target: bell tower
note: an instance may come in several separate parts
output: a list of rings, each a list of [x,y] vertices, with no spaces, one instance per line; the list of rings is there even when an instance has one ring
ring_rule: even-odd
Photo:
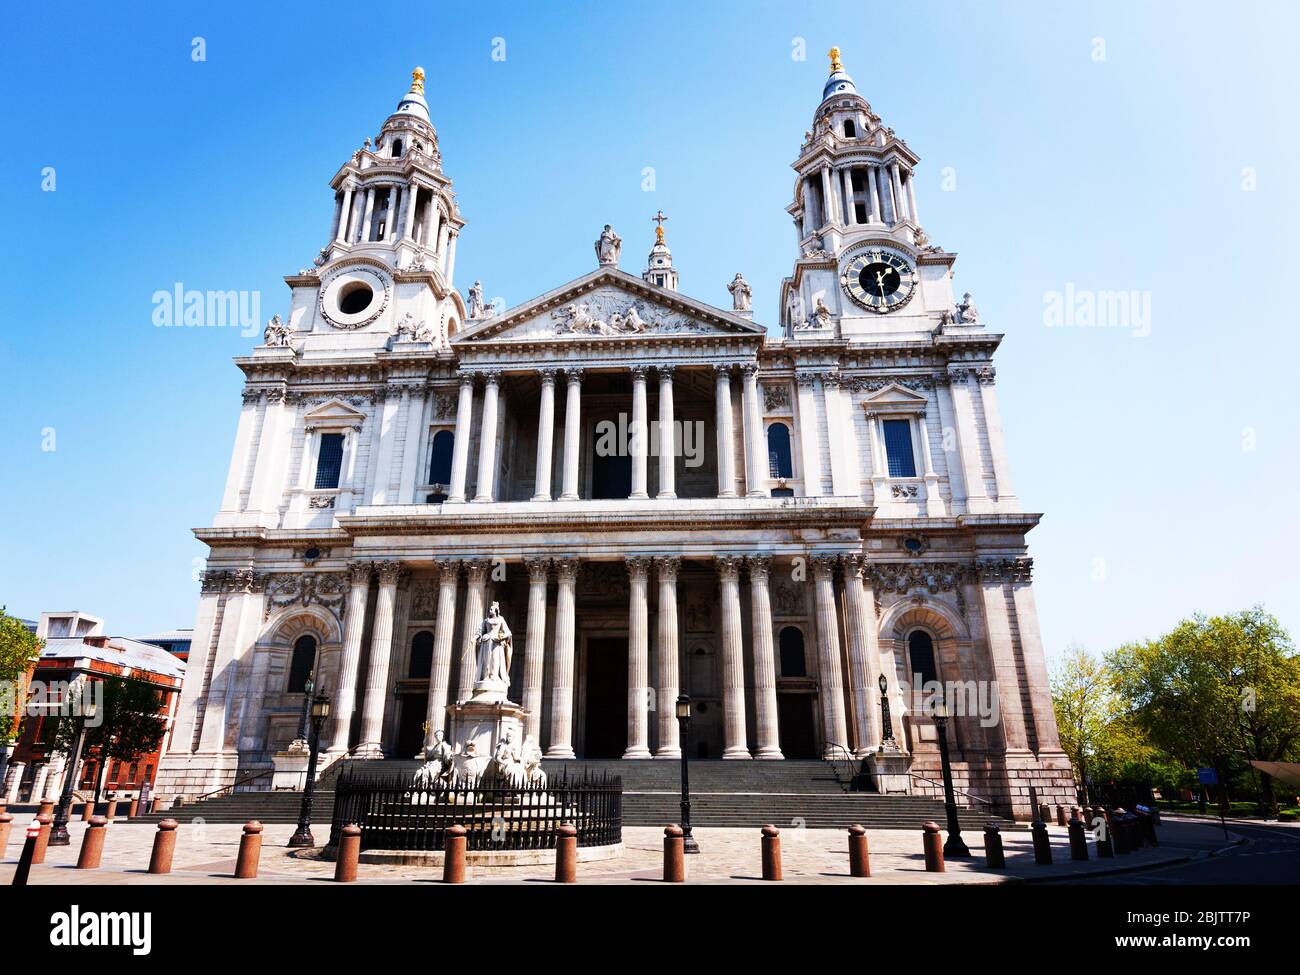
[[[643,279],[647,282],[672,291],[678,290],[678,273],[673,265],[671,252],[666,244],[663,223],[669,219],[660,209],[652,219],[656,224],[656,241],[648,255],[647,266],[642,275]]]

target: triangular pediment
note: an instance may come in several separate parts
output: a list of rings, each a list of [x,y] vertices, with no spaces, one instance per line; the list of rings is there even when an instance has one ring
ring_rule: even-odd
[[[339,399],[331,399],[308,411],[304,415],[304,421],[308,426],[331,425],[350,425],[362,422],[365,415]]]
[[[648,283],[617,268],[605,267],[462,331],[451,340],[453,345],[522,341],[552,341],[631,338],[635,339],[672,338],[687,335],[766,335],[766,329],[742,317]]]
[[[890,383],[863,399],[862,405],[869,410],[874,410],[885,408],[924,409],[928,402],[926,397],[898,383]]]

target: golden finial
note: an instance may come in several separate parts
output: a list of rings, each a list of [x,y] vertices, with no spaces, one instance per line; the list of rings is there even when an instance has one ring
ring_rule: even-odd
[[[663,224],[668,218],[664,215],[660,209],[655,216],[650,219],[657,224],[655,231],[656,235],[656,245],[663,245],[665,242]]]
[[[662,245],[665,243],[664,232],[663,228],[660,226],[655,229],[656,235],[656,245]]]
[[[412,81],[410,91],[422,95],[424,94],[424,88],[425,72],[422,67],[418,66],[412,71]]]
[[[843,71],[843,66],[840,57],[840,50],[837,46],[833,46],[828,53],[830,60],[832,73]]]

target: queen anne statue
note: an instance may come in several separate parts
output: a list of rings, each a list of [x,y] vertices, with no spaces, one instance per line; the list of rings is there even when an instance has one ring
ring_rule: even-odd
[[[476,639],[476,657],[478,680],[475,686],[475,695],[479,697],[481,691],[500,695],[500,699],[505,700],[509,688],[511,663],[513,655],[513,640],[511,630],[500,613],[499,604],[494,601],[491,605],[487,616],[482,622],[479,634]]]

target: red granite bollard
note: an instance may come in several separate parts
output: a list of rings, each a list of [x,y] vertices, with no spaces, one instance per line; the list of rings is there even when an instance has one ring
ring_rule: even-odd
[[[82,810],[82,814],[81,818],[83,822],[89,822],[94,815],[95,805],[93,800],[88,800],[83,803]]]
[[[129,820],[137,817],[139,808],[139,801],[138,797],[132,797],[129,803],[127,816]]]
[[[239,848],[234,876],[237,879],[254,879],[257,875],[259,865],[263,826],[259,821],[251,820],[244,826]]]
[[[783,881],[780,835],[780,831],[775,825],[769,824],[762,827],[761,834],[761,869],[762,879],[766,881]]]
[[[108,822],[113,822],[118,808],[119,800],[115,798],[112,798],[108,800],[105,817]]]
[[[465,866],[467,839],[467,831],[465,827],[460,825],[454,825],[447,830],[445,845],[443,883],[456,884],[464,883],[465,877]]]
[[[1079,818],[1073,818],[1068,826],[1071,859],[1077,861],[1085,861],[1089,859],[1086,834],[1083,823]]]
[[[83,836],[83,841],[76,866],[77,869],[96,869],[100,866],[108,821],[105,817],[93,816]]]
[[[1039,865],[1051,865],[1053,861],[1050,843],[1045,822],[1038,821],[1031,826],[1035,863]]]
[[[577,845],[577,829],[574,825],[565,823],[557,828],[558,837],[556,855],[556,874],[555,878],[557,883],[576,883]]]
[[[27,828],[24,846],[11,883],[16,886],[26,886],[42,826],[38,818],[31,822]]]
[[[680,883],[685,881],[684,858],[684,832],[679,825],[674,824],[665,828],[664,849],[663,878],[664,882]]]
[[[1050,822],[1052,818],[1050,805],[1044,803],[1040,805],[1038,819],[1045,823]]]
[[[6,811],[0,813],[0,859],[4,858],[10,835],[12,826],[13,816]]]
[[[1062,805],[1056,805],[1056,821],[1058,826],[1067,826],[1067,819],[1065,809]]]
[[[172,862],[177,836],[176,831],[179,824],[175,819],[167,818],[159,822],[152,849],[148,873],[153,874],[167,874],[171,872]]]
[[[925,869],[929,872],[945,872],[945,866],[939,825],[932,821],[927,821],[923,826],[923,847],[925,859]]]
[[[348,824],[341,830],[341,837],[336,852],[334,881],[339,882],[354,882],[357,876],[360,848],[361,828],[355,824]]]
[[[848,829],[850,872],[851,876],[867,878],[871,876],[867,835],[865,827],[859,824],[853,824]]]
[[[32,861],[33,864],[40,864],[44,862],[52,827],[53,816],[42,812],[36,818],[40,826],[40,831],[37,839]]]
[[[48,815],[52,817],[54,811],[55,801],[49,797],[40,800],[38,815]]]
[[[986,866],[991,869],[1001,869],[1005,867],[1005,854],[999,824],[990,821],[986,825],[984,833],[986,861]]]

